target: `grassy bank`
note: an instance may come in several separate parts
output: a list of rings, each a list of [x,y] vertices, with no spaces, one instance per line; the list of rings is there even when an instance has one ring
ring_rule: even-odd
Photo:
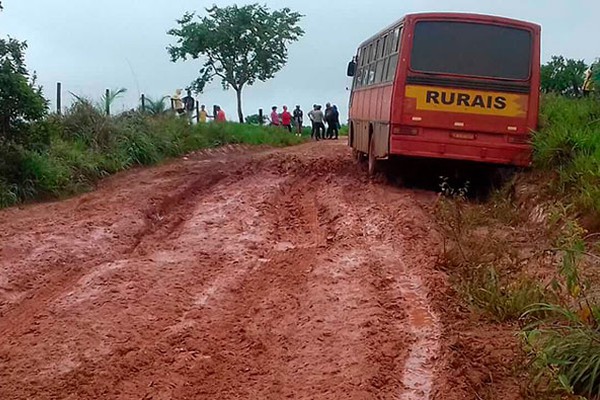
[[[568,204],[572,204],[576,208],[580,215],[595,219],[600,222],[600,102],[597,98],[583,99],[572,99],[556,96],[545,96],[542,103],[541,122],[541,128],[539,133],[535,135],[535,165],[538,169],[549,173],[549,187],[552,195],[559,197]]]
[[[109,117],[85,101],[79,101],[63,116],[53,116],[27,127],[22,139],[0,145],[0,208],[35,199],[59,198],[87,190],[103,177],[138,165],[150,165],[200,149],[214,147],[226,144],[239,144],[285,146],[300,143],[302,139],[278,129],[240,124],[208,124],[191,126],[181,119],[166,116],[152,117],[136,113],[124,114],[117,117]]]
[[[485,204],[472,204],[464,198],[441,198],[437,204],[436,215],[445,240],[442,268],[448,273],[459,300],[472,314],[474,319],[485,321],[490,330],[497,332],[496,337],[513,337],[515,346],[520,344],[529,363],[524,365],[520,356],[503,362],[512,364],[511,368],[521,386],[511,390],[520,390],[522,399],[577,399],[568,395],[586,396],[590,399],[597,399],[600,394],[600,297],[600,267],[595,239],[569,216],[569,207],[557,201],[554,207],[545,210],[546,218],[542,223],[532,220],[534,205],[524,208],[507,202],[506,198],[499,196]],[[506,388],[494,387],[494,382],[502,382],[507,376],[493,376],[487,386],[476,389],[495,398]],[[494,371],[493,364],[482,367]]]
[[[547,95],[543,100],[540,131],[534,137],[536,168],[517,177],[510,187],[497,193],[485,205],[468,202],[460,191],[452,191],[451,196],[440,199],[436,211],[440,229],[446,239],[444,265],[461,300],[478,318],[482,318],[499,333],[511,334],[518,333],[523,350],[530,362],[524,369],[520,360],[512,360],[516,373],[529,373],[530,381],[522,384],[521,398],[542,399],[600,398],[600,248],[598,230],[600,218],[600,101],[591,99],[568,99]]]

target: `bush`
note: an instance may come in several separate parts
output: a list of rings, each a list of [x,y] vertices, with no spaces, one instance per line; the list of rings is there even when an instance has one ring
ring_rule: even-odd
[[[62,135],[65,140],[74,141],[83,141],[87,146],[99,149],[108,149],[113,144],[117,137],[117,128],[115,124],[115,120],[94,105],[90,100],[84,99],[79,99],[69,108],[61,119],[62,127]]]
[[[54,198],[73,194],[91,188],[97,180],[116,172],[138,165],[152,165],[171,157],[176,157],[198,149],[238,143],[283,146],[301,143],[301,139],[282,130],[266,127],[237,124],[207,124],[190,126],[184,119],[163,115],[151,116],[136,112],[127,113],[116,117],[107,116],[90,101],[81,98],[62,116],[54,116],[22,127],[28,139],[26,143],[14,143],[0,147],[0,208],[36,198]]]

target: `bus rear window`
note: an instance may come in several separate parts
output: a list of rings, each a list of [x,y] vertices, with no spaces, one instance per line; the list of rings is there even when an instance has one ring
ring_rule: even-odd
[[[431,73],[447,74],[517,80],[527,80],[530,75],[532,55],[532,38],[530,32],[522,29],[477,23],[430,21],[422,21],[416,23],[411,61],[411,68],[416,71]]]

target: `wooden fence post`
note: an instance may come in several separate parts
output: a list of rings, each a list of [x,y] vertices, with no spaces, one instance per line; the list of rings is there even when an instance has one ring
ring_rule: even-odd
[[[146,101],[145,94],[141,94],[141,105],[142,113],[145,113],[146,111]]]
[[[199,100],[196,100],[196,121],[198,125],[200,122],[200,107]]]
[[[106,89],[105,96],[106,96],[105,100],[106,104],[105,103],[106,109],[106,115],[109,116],[110,114],[110,90],[108,89]]]
[[[56,103],[56,111],[58,115],[61,115],[62,109],[62,87],[61,82],[57,82]]]
[[[259,121],[259,125],[263,125],[264,121],[263,113],[263,109],[261,107],[258,111]]]

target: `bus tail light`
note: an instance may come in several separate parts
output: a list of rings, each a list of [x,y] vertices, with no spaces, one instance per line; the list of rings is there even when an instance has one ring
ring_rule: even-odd
[[[529,135],[515,135],[513,136],[509,136],[508,138],[508,142],[512,144],[529,144],[531,143],[531,139]]]
[[[393,127],[392,132],[393,135],[418,136],[420,132],[420,129],[415,127],[407,126],[397,125]]]

